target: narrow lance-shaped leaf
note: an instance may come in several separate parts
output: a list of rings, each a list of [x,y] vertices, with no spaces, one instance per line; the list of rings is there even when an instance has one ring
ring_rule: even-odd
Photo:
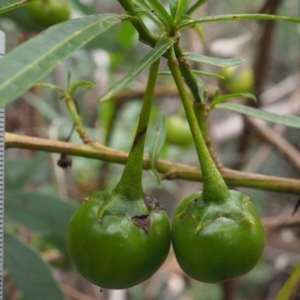
[[[203,17],[196,19],[191,19],[181,24],[177,27],[182,28],[188,26],[190,26],[201,23],[215,22],[226,21],[233,21],[254,20],[265,20],[278,21],[282,21],[300,23],[300,18],[292,17],[281,16],[264,14],[231,14],[227,15],[223,15],[211,16]]]
[[[41,167],[49,155],[41,152],[39,152],[31,158],[24,160],[21,156],[17,158],[6,160],[5,173],[5,185],[6,195],[8,195],[9,191],[24,190],[28,184],[28,182],[34,182],[37,178],[41,178],[41,173],[45,172],[46,168]],[[40,99],[41,103],[45,103],[45,102]],[[5,196],[5,201],[7,200]]]
[[[206,72],[198,70],[191,70],[193,74],[205,76],[210,77],[221,79],[225,79],[223,78],[225,77],[219,74],[208,72]]]
[[[191,71],[193,74],[205,76],[210,77],[221,79],[224,79],[224,76],[221,75],[216,73],[206,72],[198,70],[191,70]],[[158,73],[160,74],[158,75],[171,75],[173,74],[169,71],[163,71]]]
[[[234,93],[232,94],[222,95],[215,97],[214,98],[211,104],[213,108],[216,104],[218,104],[224,102],[226,102],[228,100],[238,98],[247,98],[251,99],[255,102],[257,102],[256,96],[250,93]]]
[[[53,107],[41,98],[30,92],[27,92],[23,97],[23,99],[31,105],[41,113],[47,120],[51,122],[54,120],[62,117]]]
[[[64,251],[66,251],[66,243],[65,239],[69,221],[76,209],[74,205],[66,201],[62,201],[56,197],[40,193],[20,191],[21,192],[8,192],[6,196],[5,207],[5,213],[7,218],[26,227],[34,232],[43,234],[50,238],[58,247]]]
[[[184,12],[185,12],[189,5],[191,1],[192,0],[169,0],[170,11],[171,11],[172,16],[176,23],[180,20]]]
[[[150,167],[156,179],[159,186],[160,186],[161,182],[160,181],[160,177],[155,167],[158,158],[165,140],[166,134],[166,119],[164,114],[160,114],[156,123],[153,131],[151,135],[151,139],[149,145],[149,153]]]
[[[200,77],[198,76],[193,75],[198,86],[198,91],[201,103],[203,104],[207,102],[208,98],[208,95],[206,91],[205,92],[204,84]]]
[[[170,38],[162,38],[156,45],[134,68],[129,71],[129,73],[119,81],[115,84],[100,98],[100,102],[106,101],[111,98],[124,88],[134,80],[146,69],[154,62],[158,59],[173,45],[175,41]]]
[[[30,3],[33,0],[1,0],[0,3],[0,14],[4,13],[10,10],[17,8],[26,4]]]
[[[87,91],[91,89],[92,89],[97,86],[97,83],[92,81],[81,81],[74,83],[69,89],[69,91],[68,91],[70,95],[73,95],[77,89],[81,87],[84,90],[82,91]]]
[[[3,106],[13,101],[55,68],[61,61],[69,56],[76,50],[81,48],[94,38],[122,20],[127,15],[116,15],[108,14],[106,15],[94,15],[71,20],[54,26],[45,31],[43,34],[31,39],[13,50],[0,60],[0,106]]]
[[[244,62],[244,60],[242,59],[237,58],[227,59],[214,58],[202,55],[196,53],[188,52],[183,52],[183,56],[182,57],[188,60],[196,61],[201,63],[208,64],[220,67],[228,67],[238,65]]]
[[[16,285],[23,293],[26,299],[35,300],[65,300],[64,294],[53,276],[50,268],[37,252],[31,248],[14,236],[8,233],[5,233],[4,238],[5,241],[4,246],[4,266],[8,269],[10,277]]]
[[[224,109],[232,111],[256,118],[266,121],[291,127],[300,129],[300,117],[288,115],[280,115],[258,109],[243,105],[231,103],[222,103],[215,105],[215,108],[220,109]]]
[[[193,4],[186,12],[186,14],[190,15],[191,14],[196,10],[202,5],[206,2],[208,1],[206,0],[199,0],[194,3]]]
[[[172,27],[173,23],[173,21],[171,17],[166,10],[160,1],[156,0],[143,0],[143,2],[156,17],[169,29]]]

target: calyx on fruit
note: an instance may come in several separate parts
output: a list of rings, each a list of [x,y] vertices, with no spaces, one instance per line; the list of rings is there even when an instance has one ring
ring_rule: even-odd
[[[204,202],[203,193],[199,192],[191,195],[181,202],[175,213],[172,230],[172,241],[177,260],[182,269],[190,276],[197,280],[208,283],[215,283],[228,280],[246,273],[253,269],[259,260],[263,252],[264,246],[264,232],[258,215],[248,196],[230,189],[228,198],[222,203]]]
[[[203,282],[212,283],[225,281],[249,272],[258,262],[263,252],[264,246],[264,233],[259,216],[249,198],[245,195],[237,191],[229,190],[225,182],[210,155],[199,127],[195,125],[197,121],[189,100],[184,93],[180,93],[187,115],[190,126],[193,130],[193,136],[201,167],[203,179],[203,191],[191,195],[181,202],[175,213],[172,224],[172,243],[175,255],[180,266],[190,277]],[[180,78],[174,79],[180,91],[182,90]]]
[[[159,60],[151,66],[148,83],[138,126],[134,141],[120,181],[114,189],[100,192],[84,202],[75,213],[70,222],[67,239],[68,248],[70,256],[81,275],[93,283],[103,288],[116,289],[123,289],[131,287],[147,279],[155,273],[165,260],[168,254],[170,246],[170,225],[167,215],[156,200],[143,193],[142,182],[142,169],[144,144],[159,63]]]

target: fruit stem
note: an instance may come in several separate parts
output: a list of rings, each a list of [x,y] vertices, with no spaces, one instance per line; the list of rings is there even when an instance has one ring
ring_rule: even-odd
[[[137,129],[133,143],[125,166],[122,176],[116,188],[116,192],[122,193],[124,195],[129,199],[133,200],[140,199],[143,195],[142,179],[143,163],[143,158],[145,139],[150,116],[152,101],[154,93],[156,82],[160,59],[159,59],[151,65],[145,94],[142,108]]]
[[[190,127],[193,137],[196,149],[201,166],[202,171],[203,175],[203,200],[206,202],[212,202],[219,203],[224,202],[229,195],[228,188],[222,176],[216,166],[208,150],[204,139],[198,124],[198,122],[194,112],[193,107],[190,101],[189,96],[185,89],[184,83],[181,74],[178,61],[175,55],[174,49],[172,47],[168,53],[168,65],[170,70],[172,74],[180,96],[185,110]]]

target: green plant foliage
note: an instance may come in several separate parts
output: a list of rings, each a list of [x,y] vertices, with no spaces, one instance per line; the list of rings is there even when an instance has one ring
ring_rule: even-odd
[[[11,191],[22,190],[26,188],[27,181],[36,182],[40,182],[45,180],[45,173],[47,172],[47,168],[43,163],[47,157],[44,153],[40,153],[33,158],[25,161],[21,158],[12,160],[6,159],[5,164],[5,187],[7,192]]]
[[[191,1],[192,0],[169,0],[169,3],[171,14],[173,18],[175,24],[177,25],[180,21],[183,15],[187,9]]]
[[[5,0],[0,3],[0,14],[4,13],[8,11],[19,7],[28,3],[24,2],[24,0]]]
[[[10,220],[26,227],[34,232],[44,235],[63,251],[66,252],[66,241],[65,241],[68,224],[71,217],[74,213],[76,209],[76,206],[68,202],[62,200],[57,197],[52,196],[35,192],[16,191],[14,192],[7,192],[6,196],[5,209],[6,217]]]
[[[167,49],[171,47],[174,43],[175,42],[173,39],[167,38],[162,38],[152,50],[136,65],[135,64],[134,68],[129,71],[128,74],[119,81],[108,90],[106,92],[100,99],[100,102],[103,102],[111,98],[123,89],[135,79],[146,69],[154,62],[164,54]]]
[[[121,21],[122,16],[114,15],[96,15],[72,20],[66,23],[56,25],[55,27],[51,28],[44,34],[35,39],[32,39],[13,50],[0,61],[0,67],[1,71],[0,76],[0,105],[3,106],[13,101],[52,70],[64,59],[70,55],[76,50],[82,47],[95,37]],[[11,61],[14,61],[14,66],[11,65]]]
[[[17,286],[23,293],[26,299],[37,300],[43,299],[48,300],[65,300],[64,295],[57,281],[54,277],[49,267],[37,252],[31,248],[14,236],[8,233],[4,235],[5,244],[4,242],[4,264],[9,270],[9,274],[10,276]]]
[[[253,20],[268,20],[277,21],[294,22],[299,23],[300,19],[295,17],[277,16],[273,15],[261,14],[233,14],[229,15],[225,15],[211,16],[194,19],[189,20],[183,23],[178,27],[182,28],[188,26],[192,26],[196,24],[206,23],[211,22],[232,21]]]
[[[235,58],[229,59],[224,59],[214,58],[202,55],[200,55],[196,53],[187,52],[183,52],[182,54],[184,59],[200,62],[206,64],[207,64],[220,67],[225,67],[234,66],[242,63],[245,61],[242,59]]]
[[[218,104],[221,103],[225,102],[231,99],[242,98],[248,98],[254,101],[255,102],[257,102],[256,96],[250,93],[233,93],[235,94],[219,95],[221,96],[217,95],[213,98],[212,104],[211,102],[212,107],[213,107]]]
[[[270,122],[287,126],[295,128],[300,128],[300,118],[296,116],[292,116],[280,115],[266,111],[239,104],[231,103],[222,103],[215,105],[215,108],[228,110],[243,114],[249,116],[261,119]]]
[[[154,11],[155,16],[166,26],[166,28],[170,30],[171,29],[173,25],[173,21],[171,17],[166,10],[162,4],[159,0],[143,0],[143,1],[145,5],[150,11]]]

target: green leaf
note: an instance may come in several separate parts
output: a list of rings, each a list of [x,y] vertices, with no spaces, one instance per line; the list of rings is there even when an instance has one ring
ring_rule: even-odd
[[[61,61],[69,56],[78,49],[81,48],[94,38],[122,20],[127,15],[116,15],[108,14],[106,15],[94,15],[76,19],[61,23],[50,28],[40,35],[32,39],[17,47],[0,60],[0,106],[3,106],[13,101],[55,68]]]
[[[206,72],[198,70],[191,70],[193,74],[200,75],[204,76],[211,77],[219,79],[224,79],[224,76],[223,76],[219,74],[208,72]],[[158,75],[171,75],[173,74],[169,71],[161,71],[163,72],[159,72]]]
[[[50,122],[51,122],[56,119],[63,118],[52,106],[41,98],[30,92],[27,92],[22,98],[36,109]]]
[[[299,292],[300,286],[299,284],[300,280],[300,261],[299,261],[289,278],[280,291],[276,298],[276,300],[287,300],[296,299]]]
[[[156,15],[154,15],[153,11],[149,10],[147,6],[144,2],[144,0],[133,0],[134,5],[136,6],[135,13],[136,14],[140,13],[141,15],[143,14],[146,16],[158,26],[161,30],[165,30],[166,29],[166,25],[159,20]]]
[[[287,115],[289,116],[280,115],[273,113],[269,112],[243,105],[230,103],[221,103],[216,105],[215,104],[215,108],[220,109],[224,109],[232,111],[239,113],[256,118],[262,119],[262,120],[291,127],[300,129],[300,117],[293,116]]]
[[[154,0],[143,0],[143,2],[148,9],[163,23],[166,27],[167,29],[171,29],[173,25],[173,21],[171,17],[164,7],[161,3],[160,1]]]
[[[198,89],[198,93],[201,103],[204,104],[206,103],[208,99],[208,95],[206,91],[205,92],[205,87],[203,81],[198,76],[194,76],[195,80],[197,83]]]
[[[5,243],[4,244],[4,265],[9,270],[9,274],[15,284],[23,293],[26,299],[35,300],[65,300],[64,295],[58,283],[52,274],[51,270],[47,264],[36,251],[31,248],[9,233],[5,233],[4,236]]]
[[[227,59],[214,58],[202,55],[196,54],[198,53],[187,52],[183,52],[183,56],[182,57],[188,60],[196,61],[202,63],[208,64],[220,67],[226,67],[238,65],[244,62],[244,60],[242,59],[237,58]]]
[[[213,108],[216,104],[218,104],[224,102],[225,102],[230,99],[241,98],[249,98],[253,100],[255,102],[257,102],[256,96],[250,93],[235,93],[231,94],[223,95],[215,97],[214,98],[211,104]]]
[[[17,223],[22,225],[33,231],[47,236],[61,249],[66,252],[66,235],[69,222],[76,209],[76,206],[66,201],[62,201],[56,197],[40,193],[21,191],[15,192],[7,192],[5,204],[5,216]]]
[[[161,113],[158,118],[153,131],[151,134],[151,137],[149,145],[149,153],[150,167],[152,171],[153,172],[159,186],[161,184],[159,175],[155,168],[156,162],[159,156],[165,140],[166,134],[166,119],[165,115]]]
[[[87,91],[91,89],[92,89],[97,86],[97,83],[92,81],[80,81],[73,84],[72,85],[68,91],[70,95],[73,95],[77,89],[81,87],[84,90],[82,91]]]
[[[66,95],[67,94],[65,90],[60,86],[52,84],[44,83],[38,83],[34,85],[35,87],[40,88],[50,89],[54,91],[60,92],[62,95]]]
[[[191,14],[196,10],[202,5],[208,1],[206,0],[199,0],[195,2],[186,12],[186,14],[190,15]]]
[[[181,19],[182,16],[188,7],[191,1],[192,0],[169,0],[169,4],[171,13],[175,24],[179,24],[178,23]]]
[[[208,72],[206,72],[198,70],[191,70],[193,74],[200,75],[204,76],[211,77],[219,79],[224,79],[224,76],[223,76],[219,74]]]
[[[1,0],[0,5],[0,14],[4,13],[8,11],[19,7],[29,3],[30,0],[26,1],[26,2],[23,0]]]
[[[300,23],[300,18],[282,16],[278,16],[265,14],[231,14],[227,15],[221,15],[204,17],[196,19],[190,20],[186,22],[181,23],[178,29],[188,26],[192,26],[196,24],[203,23],[213,22],[228,21],[232,21],[253,20],[265,20],[280,21],[293,22]]]
[[[154,179],[157,183],[158,187],[161,187],[161,180],[159,172],[155,169],[150,169],[150,173]]]
[[[146,69],[153,63],[158,59],[173,45],[175,41],[173,39],[169,38],[162,38],[156,45],[134,68],[130,70],[128,74],[115,84],[100,98],[100,102],[106,101],[107,100],[111,98],[123,89],[135,79]]]
[[[35,155],[25,160],[21,157],[10,159],[5,161],[5,188],[8,193],[10,189],[11,190],[19,190],[24,189],[26,184],[29,182],[36,184],[38,180],[47,180],[43,176],[47,171],[45,162],[48,158],[50,154],[40,152]]]

